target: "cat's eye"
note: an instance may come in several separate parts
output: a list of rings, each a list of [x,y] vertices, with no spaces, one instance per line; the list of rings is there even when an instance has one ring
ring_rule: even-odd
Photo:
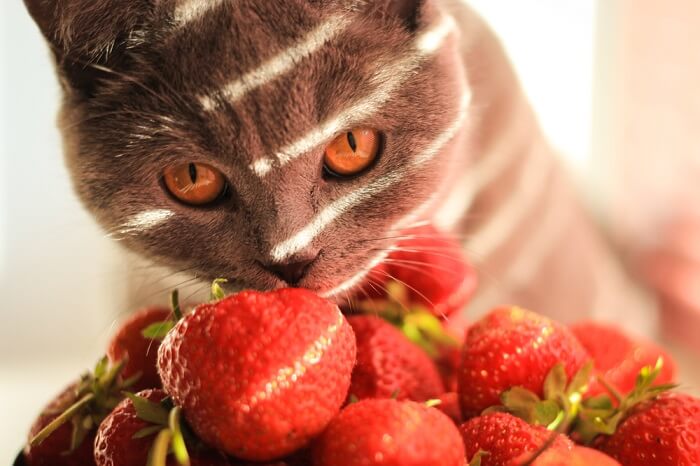
[[[186,204],[196,206],[203,206],[217,201],[225,193],[227,186],[227,182],[223,174],[217,169],[207,164],[194,162],[173,165],[166,168],[163,174],[163,179],[166,189],[177,199]]]
[[[381,145],[381,134],[376,130],[365,128],[357,128],[340,135],[326,148],[324,158],[324,164],[327,171],[336,176],[345,177],[356,175],[362,172],[371,166],[377,158],[379,154]]]

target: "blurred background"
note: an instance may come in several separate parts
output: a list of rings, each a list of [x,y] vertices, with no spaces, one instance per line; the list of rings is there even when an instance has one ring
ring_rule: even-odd
[[[700,54],[700,28],[700,2],[689,0],[666,2],[646,0],[474,0],[469,2],[489,20],[504,42],[548,136],[561,153],[602,222],[614,225],[613,238],[631,262],[644,263],[646,253],[627,248],[629,238],[644,238],[650,249],[674,225],[687,226],[685,218],[676,215],[679,206],[689,212],[700,204],[696,186],[700,169]],[[0,332],[0,464],[7,464],[24,440],[28,427],[43,403],[99,357],[116,321],[131,309],[131,303],[161,302],[167,299],[168,283],[145,283],[151,271],[133,267],[133,260],[100,232],[73,196],[61,155],[61,142],[54,123],[60,95],[46,47],[20,1],[0,2]],[[682,366],[683,388],[700,394],[700,354],[691,349],[700,326],[696,309],[700,309],[700,275],[691,273],[679,274],[685,293],[662,293],[659,301],[662,316],[656,337],[669,345]],[[692,214],[689,227],[680,229],[686,252],[700,264]],[[663,288],[676,271],[657,268],[647,279]]]

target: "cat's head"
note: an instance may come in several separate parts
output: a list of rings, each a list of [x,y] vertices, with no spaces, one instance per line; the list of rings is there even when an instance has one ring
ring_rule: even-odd
[[[440,168],[447,148],[463,122],[466,103],[461,66],[456,61],[456,25],[429,0],[24,0],[52,48],[64,94],[61,122],[68,164],[78,196],[106,230],[130,248],[164,264],[209,278],[226,277],[242,286],[264,289],[290,285],[306,287],[333,297],[355,284],[367,269],[383,257],[402,226],[421,214],[444,182]]]

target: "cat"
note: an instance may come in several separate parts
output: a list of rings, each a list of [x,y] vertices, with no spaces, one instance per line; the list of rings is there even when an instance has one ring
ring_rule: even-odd
[[[460,238],[479,271],[481,286],[472,308],[477,312],[510,301],[569,322],[584,315],[624,313],[631,286],[595,222],[580,204],[571,183],[542,134],[496,35],[463,0],[25,0],[26,6],[50,45],[64,96],[58,125],[63,133],[66,160],[77,195],[107,233],[135,252],[158,263],[208,279],[225,276],[235,287],[263,289],[300,285],[341,303],[411,227],[429,221]],[[349,148],[368,157],[359,166],[338,170],[332,155]]]

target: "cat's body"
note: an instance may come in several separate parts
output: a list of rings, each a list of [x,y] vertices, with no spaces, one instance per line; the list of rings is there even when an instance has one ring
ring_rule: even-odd
[[[130,248],[158,263],[196,273],[203,278],[226,277],[243,287],[268,288],[290,285],[307,287],[341,301],[395,242],[400,230],[421,221],[432,221],[462,237],[481,275],[482,290],[474,306],[479,308],[512,301],[567,320],[618,306],[611,297],[626,293],[623,277],[592,222],[580,208],[555,157],[544,140],[508,62],[495,37],[466,5],[458,1],[377,0],[352,2],[328,0],[256,1],[159,0],[57,1],[24,0],[53,47],[65,93],[61,121],[68,162],[78,195],[106,230]],[[161,175],[168,165],[190,161],[212,164],[228,181],[227,198],[203,209],[182,205],[165,192]],[[324,148],[335,136],[356,127],[373,128],[383,134],[383,151],[375,165],[355,178],[337,179],[324,176]],[[293,283],[282,281],[275,268],[304,262],[304,275]]]

